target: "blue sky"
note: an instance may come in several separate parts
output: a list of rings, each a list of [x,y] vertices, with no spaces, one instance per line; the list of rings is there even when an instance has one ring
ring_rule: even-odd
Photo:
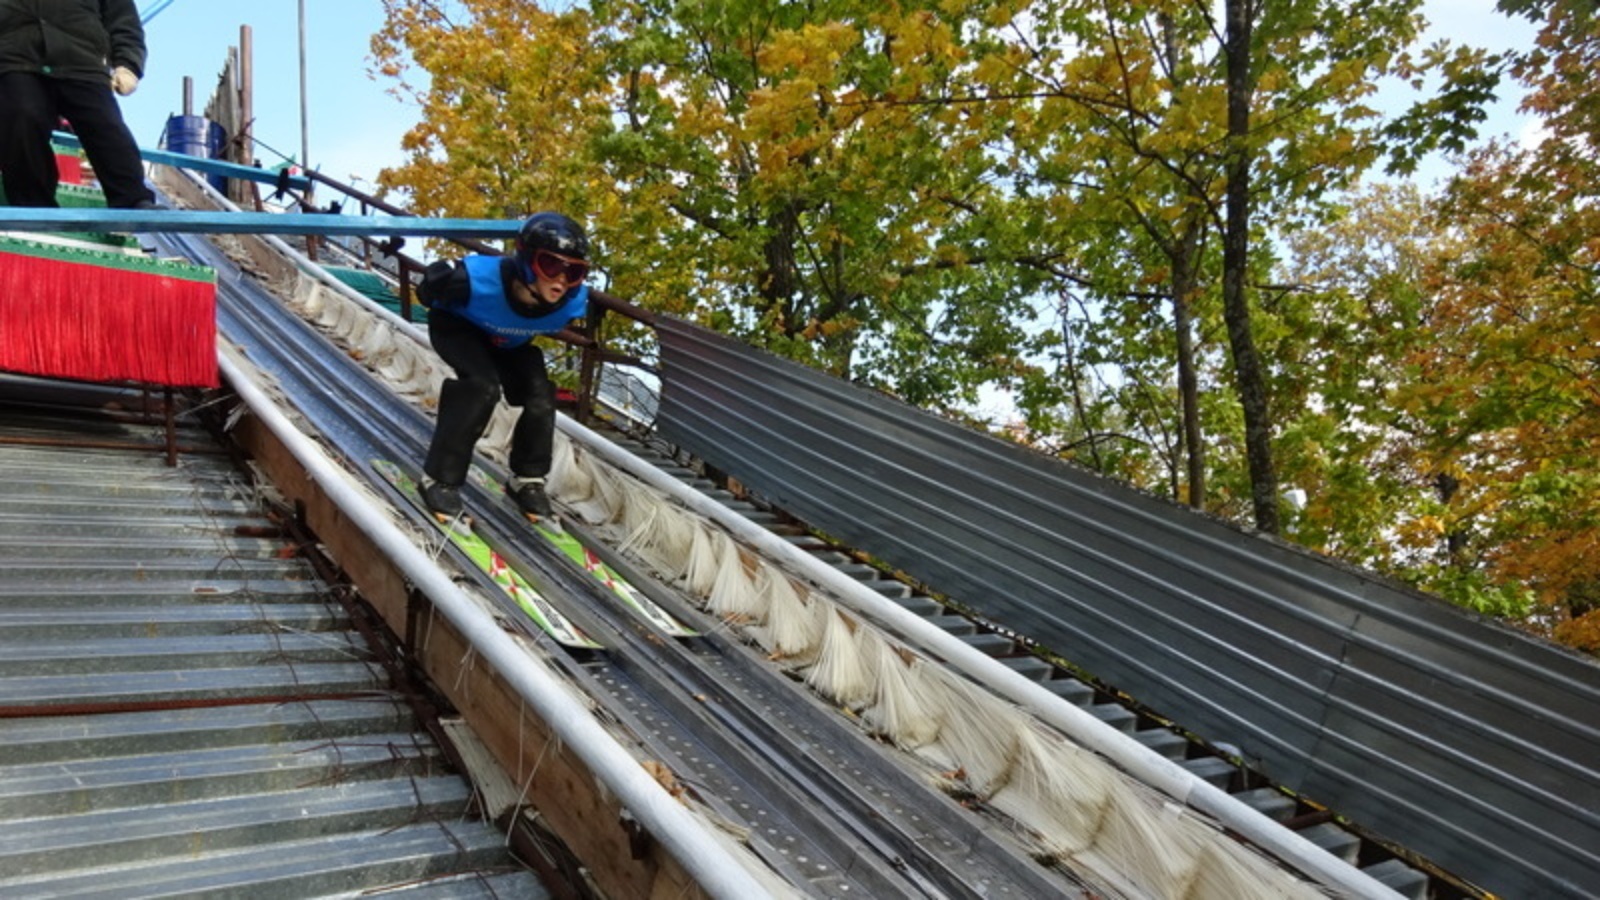
[[[256,138],[273,149],[258,146],[257,155],[265,164],[280,161],[274,151],[299,158],[301,147],[298,1],[294,0],[174,0],[145,25],[149,52],[144,79],[134,95],[121,99],[123,112],[140,146],[155,147],[168,116],[183,111],[183,77],[193,78],[195,113],[200,114],[216,86],[230,46],[239,46],[241,25],[251,25],[254,45]],[[306,0],[308,138],[312,165],[333,178],[366,187],[381,167],[400,163],[399,139],[415,119],[415,111],[386,93],[392,82],[369,78],[370,37],[383,25],[381,0]],[[160,6],[159,0],[137,0],[142,12]]]
[[[1532,49],[1538,29],[1526,19],[1507,17],[1495,11],[1496,0],[1424,0],[1421,11],[1430,24],[1426,41],[1447,40],[1454,44],[1481,47],[1495,52]],[[1508,81],[1501,84],[1499,101],[1488,110],[1489,117],[1479,128],[1479,140],[1508,136],[1525,143],[1536,139],[1534,119],[1516,112],[1523,95],[1523,85]],[[1433,182],[1449,177],[1455,169],[1436,158],[1425,162],[1415,175],[1420,187],[1430,188]]]
[[[155,146],[168,116],[182,111],[182,78],[193,78],[197,114],[213,90],[228,48],[239,43],[241,25],[251,25],[254,40],[256,137],[288,157],[301,155],[298,0],[173,0],[146,25],[149,56],[144,82],[133,96],[122,99],[123,112],[141,146]],[[333,178],[365,188],[382,167],[401,162],[400,138],[415,119],[416,111],[388,94],[393,82],[369,77],[370,38],[383,23],[381,0],[306,0],[309,143],[312,165]],[[1497,49],[1530,45],[1534,29],[1525,22],[1508,20],[1494,12],[1494,0],[1426,0],[1423,11],[1433,24],[1433,37]],[[1513,113],[1518,96],[1514,88],[1484,128],[1485,135],[1520,134],[1526,125]],[[1435,162],[1418,174],[1423,182],[1445,175],[1447,168]],[[258,146],[258,156],[268,163],[279,160],[270,150]],[[163,0],[137,0],[142,11],[158,7]]]

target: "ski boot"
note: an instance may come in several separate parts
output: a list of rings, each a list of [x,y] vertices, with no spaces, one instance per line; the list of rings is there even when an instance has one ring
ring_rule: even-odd
[[[507,484],[507,490],[518,507],[531,521],[537,522],[553,516],[553,509],[546,493],[545,481],[542,477],[528,478],[513,476]]]

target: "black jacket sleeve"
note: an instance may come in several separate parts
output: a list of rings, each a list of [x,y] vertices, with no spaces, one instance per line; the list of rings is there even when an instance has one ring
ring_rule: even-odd
[[[135,0],[0,0],[0,73],[27,72],[72,80],[99,82],[108,85],[109,69],[123,65],[143,77],[147,49]]]
[[[431,309],[445,309],[458,308],[465,305],[470,295],[470,278],[464,265],[458,260],[440,260],[427,265],[417,288],[418,296],[423,305]]]
[[[109,40],[109,49],[107,61],[111,67],[124,66],[143,78],[147,52],[144,32],[134,0],[99,0],[101,19]]]
[[[133,0],[98,0],[101,7],[101,20],[106,26],[106,36],[110,41],[110,51],[106,55],[106,60],[114,70],[116,66],[125,66],[133,70],[133,74],[144,78],[144,55],[146,51],[144,44],[144,27],[139,22],[139,7],[133,5]]]

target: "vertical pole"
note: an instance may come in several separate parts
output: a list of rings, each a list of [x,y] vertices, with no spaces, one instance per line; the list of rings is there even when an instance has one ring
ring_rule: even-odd
[[[253,164],[253,127],[254,123],[253,100],[253,31],[250,25],[242,25],[240,31],[240,123],[236,149],[237,157],[233,162],[248,166]],[[232,185],[237,192],[234,197],[236,202],[245,203],[251,199],[242,186],[247,183],[235,179]]]
[[[308,123],[308,97],[305,0],[298,1],[299,28],[299,55],[301,154],[300,162],[303,168],[310,170]],[[314,189],[314,184],[308,191],[308,196]]]
[[[252,165],[254,160],[253,153],[253,134],[254,120],[253,97],[254,74],[253,57],[253,29],[247,24],[241,27],[240,82],[240,127],[239,156],[234,161],[242,165]]]
[[[587,328],[591,342],[582,349],[579,388],[577,399],[578,406],[574,417],[581,425],[593,420],[592,412],[599,392],[598,380],[601,375],[601,366],[603,351],[600,341],[606,309],[598,304],[591,302],[588,309]]]
[[[163,400],[162,404],[166,445],[166,462],[168,467],[176,467],[178,450],[176,436],[175,405],[173,389],[168,386],[163,388]]]
[[[399,255],[398,260],[399,290],[401,307],[401,315],[404,320],[410,322],[415,322],[413,285],[411,278],[413,270],[407,258]]]

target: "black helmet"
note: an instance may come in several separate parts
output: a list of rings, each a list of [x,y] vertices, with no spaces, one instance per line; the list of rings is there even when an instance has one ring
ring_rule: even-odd
[[[571,258],[586,260],[589,252],[589,242],[583,228],[574,220],[560,213],[546,211],[533,214],[524,223],[516,236],[516,255],[519,261],[525,265],[531,264],[533,254],[539,250],[546,250]]]

